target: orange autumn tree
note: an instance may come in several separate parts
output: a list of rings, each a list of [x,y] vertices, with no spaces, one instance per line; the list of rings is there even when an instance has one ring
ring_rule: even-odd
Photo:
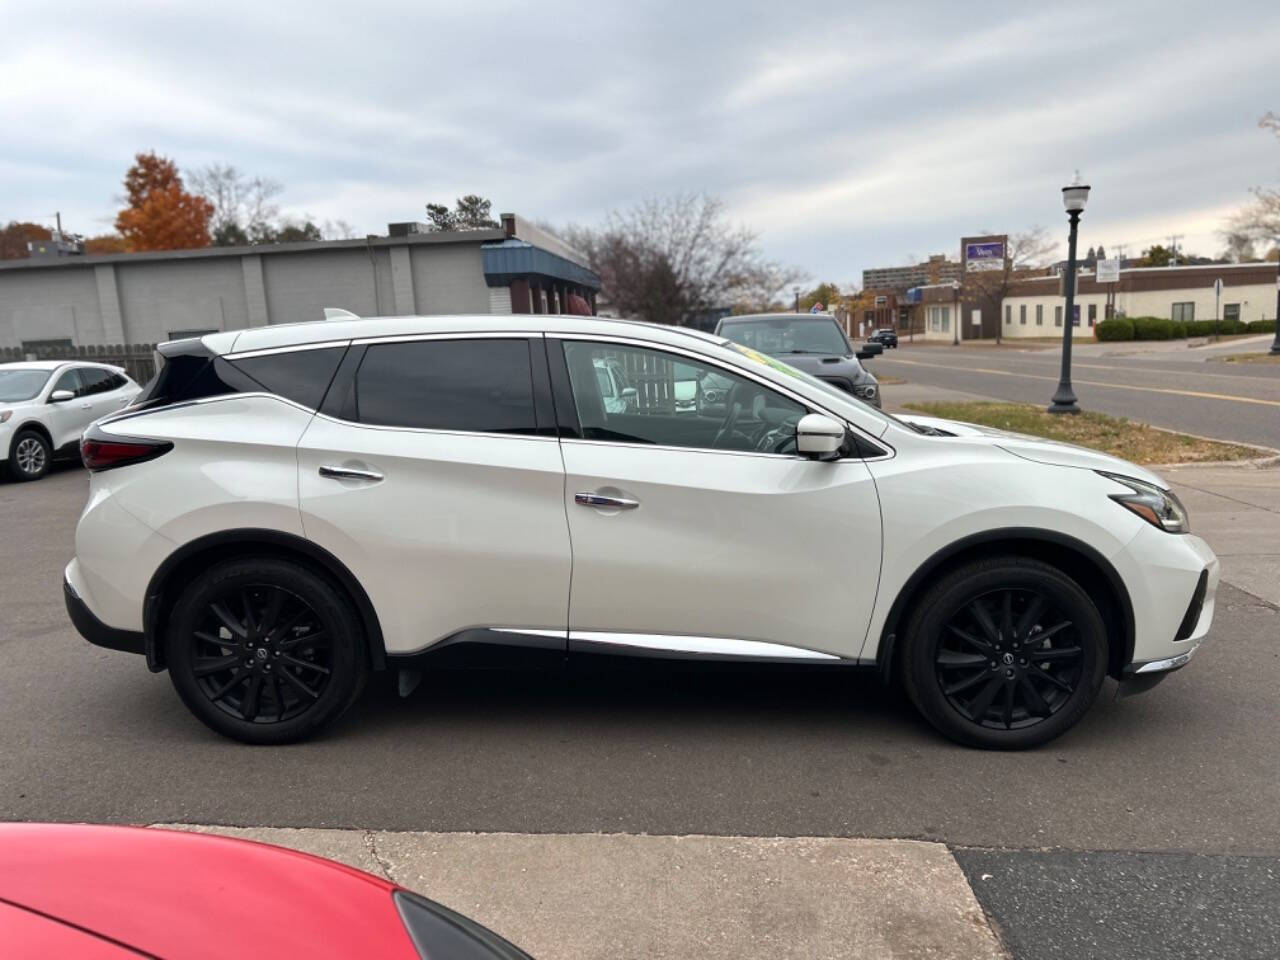
[[[209,223],[214,211],[213,205],[202,196],[186,192],[176,166],[171,160],[149,152],[136,154],[134,165],[128,170],[124,181],[127,205],[117,216],[115,226],[129,252],[198,248],[210,246]]]

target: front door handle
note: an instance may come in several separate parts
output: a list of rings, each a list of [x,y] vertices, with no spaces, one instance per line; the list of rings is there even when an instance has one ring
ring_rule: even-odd
[[[592,507],[601,507],[619,509],[636,509],[641,503],[637,500],[620,497],[614,497],[588,492],[577,492],[575,496],[575,502],[580,505]]]
[[[321,465],[318,472],[321,477],[343,480],[359,480],[376,482],[384,479],[384,474],[374,470],[332,465]]]

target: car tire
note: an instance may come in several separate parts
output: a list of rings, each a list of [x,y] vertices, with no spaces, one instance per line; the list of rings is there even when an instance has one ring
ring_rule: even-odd
[[[1106,627],[1095,605],[1075,581],[1055,567],[1028,557],[1005,556],[970,561],[945,574],[921,596],[907,624],[901,667],[905,691],[924,717],[940,732],[961,744],[988,749],[1025,749],[1047,743],[1075,725],[1093,704],[1105,677],[1108,655]]]
[[[21,482],[38,480],[48,472],[52,457],[52,452],[49,444],[41,434],[33,430],[25,429],[16,434],[12,440],[9,453],[8,468],[9,476],[15,481]]]
[[[220,734],[251,744],[284,744],[306,739],[337,718],[355,702],[368,676],[368,657],[359,620],[340,588],[326,577],[309,568],[282,558],[228,560],[199,574],[185,586],[172,609],[165,638],[165,652],[172,683],[186,706],[205,724]]]

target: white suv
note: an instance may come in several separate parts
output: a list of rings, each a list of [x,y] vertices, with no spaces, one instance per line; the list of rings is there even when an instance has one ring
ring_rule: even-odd
[[[64,584],[69,613],[82,635],[98,645],[144,654],[152,670],[168,669],[179,695],[203,722],[225,735],[260,744],[293,741],[332,721],[355,700],[370,669],[399,668],[402,682],[430,666],[603,654],[874,668],[896,680],[940,731],[966,744],[1014,749],[1043,743],[1079,721],[1108,675],[1139,689],[1186,663],[1210,627],[1219,565],[1162,479],[1135,465],[1084,449],[954,423],[901,421],[779,361],[715,337],[679,329],[577,316],[358,318],[224,333],[162,345],[160,370],[135,407],[90,429],[82,446],[93,479]],[[600,365],[623,370],[635,403],[609,405],[601,395]],[[727,386],[727,396],[677,398],[676,382]]]
[[[81,434],[94,420],[118,412],[138,395],[141,388],[119,368],[103,364],[68,361],[34,361],[0,364],[0,468],[7,467],[9,478],[19,481],[37,480],[44,475],[55,457],[78,455]]]

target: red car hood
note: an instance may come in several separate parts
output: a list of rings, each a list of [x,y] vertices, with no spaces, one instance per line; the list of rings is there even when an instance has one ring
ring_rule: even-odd
[[[46,824],[0,824],[0,900],[35,911],[140,951],[168,958],[278,957],[419,959],[392,900],[395,885],[363,872],[316,857],[263,844],[198,834],[142,828]]]

